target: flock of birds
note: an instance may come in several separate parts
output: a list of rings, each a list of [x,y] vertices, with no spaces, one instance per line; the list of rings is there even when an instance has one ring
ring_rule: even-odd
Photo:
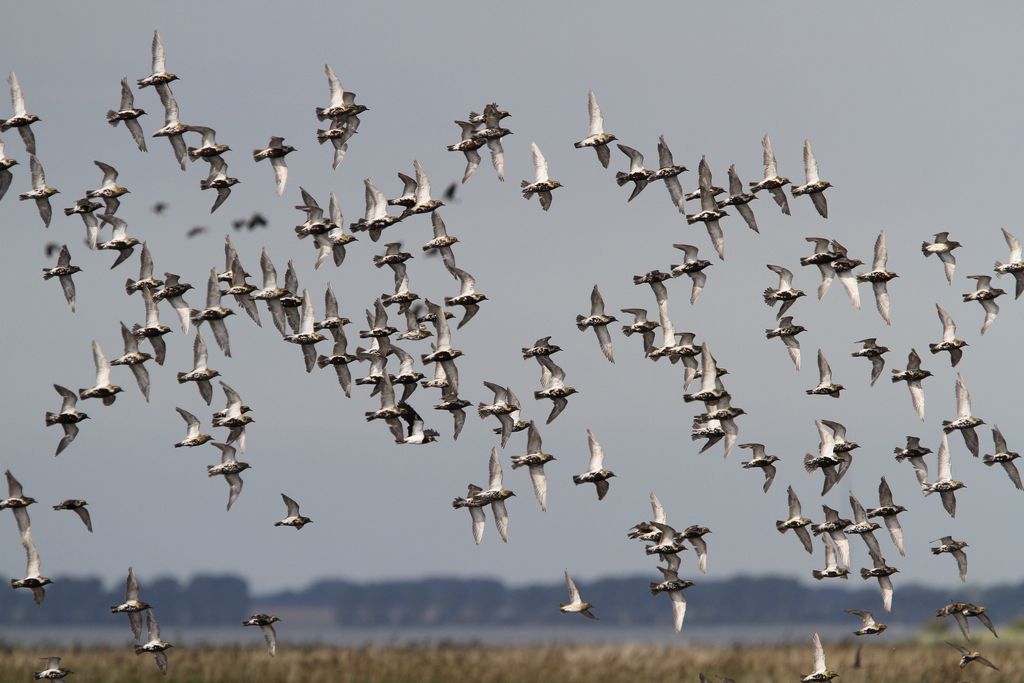
[[[394,224],[430,213],[433,235],[421,250],[436,253],[460,289],[436,304],[412,291],[402,242],[391,242],[371,263],[394,272],[394,292],[375,299],[357,336],[368,343],[351,354],[337,298],[329,285],[324,296],[324,318],[317,320],[313,295],[300,287],[296,266],[289,260],[283,283],[266,249],[260,254],[261,286],[252,284],[228,236],[223,270],[210,268],[204,307],[195,309],[185,298],[194,287],[170,271],[158,280],[147,244],[128,234],[129,225],[117,215],[121,197],[128,193],[112,165],[97,161],[103,179],[63,212],[83,219],[89,248],[117,252],[112,268],[128,260],[141,244],[139,278],[126,280],[126,293],[144,300],[145,323],[120,326],[125,352],[111,361],[94,340],[95,384],[77,391],[53,385],[62,400],[58,412],[46,412],[45,425],[62,427],[57,456],[71,445],[88,415],[76,407],[79,400],[97,399],[107,407],[125,390],[112,381],[112,365],[130,368],[143,397],[149,401],[149,360],[163,366],[170,326],[160,322],[160,302],[170,304],[184,335],[193,330],[194,367],[176,373],[177,383],[194,383],[205,405],[212,403],[218,370],[212,369],[202,323],[225,358],[231,355],[227,320],[237,311],[222,304],[226,295],[261,328],[260,300],[283,340],[301,348],[305,370],[333,368],[345,397],[351,397],[353,382],[379,397],[380,408],[364,412],[367,421],[382,421],[397,444],[424,445],[442,438],[409,401],[420,389],[441,391],[435,409],[453,415],[452,439],[458,438],[472,403],[461,397],[457,361],[464,353],[453,346],[452,308],[463,311],[455,330],[469,324],[486,298],[469,272],[457,266],[453,247],[460,239],[449,235],[422,165],[413,162],[414,176],[399,173],[403,194],[390,200],[367,178],[365,215],[346,227],[337,198],[331,193],[327,211],[301,187],[303,222],[294,229],[298,240],[310,238],[316,252],[314,269],[328,262],[341,266],[357,233],[366,232],[374,243]],[[677,244],[683,263],[635,276],[634,284],[651,286],[659,320],[650,320],[645,308],[621,309],[633,319],[620,327],[625,337],[640,336],[644,357],[682,365],[684,401],[704,407],[693,419],[692,439],[705,441],[701,453],[722,442],[726,456],[737,446],[752,453],[741,467],[763,471],[765,494],[773,486],[778,458],[759,442],[739,443],[737,420],[745,410],[734,407],[723,380],[728,371],[719,366],[707,342],[698,345],[694,332],[677,332],[670,318],[668,281],[686,275],[692,282],[688,301],[694,305],[707,283],[707,261],[692,244]],[[664,136],[658,140],[658,168],[646,168],[642,153],[619,143],[630,167],[614,177],[619,187],[632,183],[630,201],[654,181],[663,180],[673,205],[689,224],[704,223],[719,260],[726,256],[721,222],[732,206],[751,230],[759,231],[751,204],[761,191],[769,191],[783,214],[790,215],[789,197],[808,196],[820,217],[828,218],[826,191],[809,141],[804,146],[805,183],[797,186],[779,174],[771,140],[763,137],[763,178],[745,185],[730,166],[728,189],[714,186],[708,161],[699,160],[697,190],[684,193],[679,177],[688,169],[675,163]],[[780,534],[792,531],[808,554],[814,552],[813,536],[821,538],[825,567],[812,573],[815,579],[847,578],[853,568],[849,536],[861,537],[871,560],[859,576],[878,581],[884,611],[892,610],[894,566],[889,565],[875,532],[884,523],[894,550],[906,555],[899,515],[905,512],[882,477],[877,508],[867,508],[850,492],[851,520],[825,504],[822,523],[804,516],[796,492],[789,486],[786,518],[775,523]],[[495,417],[498,444],[491,450],[487,487],[472,484],[451,505],[469,510],[474,543],[482,542],[489,506],[502,541],[509,540],[509,515],[500,454],[515,432],[527,431],[526,453],[511,457],[511,469],[527,468],[540,510],[546,510],[548,487],[545,466],[556,458],[544,451],[537,421],[522,418],[524,409],[511,387],[485,381],[494,398],[476,405],[480,418]],[[152,48],[152,73],[136,82],[139,89],[154,87],[165,110],[164,125],[150,135],[168,139],[181,170],[199,159],[210,165],[200,190],[216,190],[212,213],[225,203],[238,179],[230,176],[224,156],[230,150],[210,127],[184,124],[170,84],[179,77],[166,71],[163,43],[156,32]],[[652,519],[637,524],[627,532],[663,563],[649,591],[671,598],[675,631],[682,629],[690,580],[680,578],[681,554],[692,547],[701,573],[708,570],[708,526],[672,527],[657,495],[651,494]],[[216,446],[221,462],[207,467],[209,477],[223,476],[229,486],[228,511],[242,492],[247,425],[255,420],[239,393],[220,380],[226,406],[210,416],[212,427],[226,430],[221,441],[206,433],[201,419],[179,407],[187,433],[174,447]],[[855,308],[860,308],[860,284],[870,282],[881,319],[891,325],[888,284],[899,275],[888,270],[885,234],[880,232],[868,271],[837,240],[808,236],[814,252],[798,261],[820,271],[819,300],[837,277]],[[972,455],[979,457],[977,426],[965,380],[956,376],[957,415],[943,422],[933,480],[919,436],[894,451],[898,461],[910,461],[924,496],[937,492],[949,517],[956,516],[956,491],[966,485],[952,477],[949,433],[959,431]],[[511,114],[491,104],[457,122],[462,139],[446,149],[465,154],[464,184],[475,174],[486,145],[499,180],[504,180],[503,120]],[[326,65],[330,104],[315,109],[317,120],[331,124],[316,131],[317,141],[332,143],[334,168],[341,163],[366,109]],[[45,226],[51,222],[50,198],[59,191],[47,184],[32,128],[41,118],[28,112],[17,77],[10,73],[13,115],[0,123],[0,130],[17,129],[29,158],[32,189],[18,196],[35,202]],[[817,420],[818,451],[803,458],[806,471],[823,475],[822,496],[843,479],[858,447],[841,423]],[[30,590],[36,603],[43,603],[47,584],[31,531],[28,507],[36,502],[8,470],[8,495],[0,509],[12,509],[27,557],[26,577],[10,581],[13,588]],[[125,601],[111,610],[128,615],[137,653],[151,653],[165,673],[170,643],[162,639],[153,606],[141,600],[139,584],[129,567]],[[768,264],[779,284],[763,291],[765,304],[778,307],[776,327],[764,330],[767,339],[780,338],[799,371],[801,327],[788,312],[805,293],[793,286],[794,273],[782,265]],[[521,350],[523,358],[537,360],[541,380],[533,398],[552,402],[546,424],[558,418],[577,389],[566,384],[566,371],[552,358],[561,350],[548,335]],[[588,313],[575,317],[579,331],[594,330],[602,355],[614,363],[611,324],[615,322],[595,284]],[[572,477],[574,484],[594,484],[599,501],[607,495],[613,475],[596,435],[588,429],[589,461],[585,471]],[[590,132],[574,146],[594,149],[602,166],[608,168],[615,135],[606,132],[596,97],[589,93]],[[907,383],[916,415],[924,421],[923,380],[932,375],[912,348],[905,369],[892,369],[891,381]],[[537,144],[531,144],[536,177],[521,183],[524,199],[536,195],[546,212],[558,187]],[[273,135],[265,148],[253,150],[253,162],[269,161],[278,195],[284,194],[289,176],[286,157],[296,149]],[[148,151],[132,89],[123,78],[119,109],[106,113],[112,127],[123,122],[141,151]],[[985,313],[981,334],[988,332],[999,310],[996,299],[1006,292],[992,286],[991,275],[973,275],[977,289],[962,296],[965,302],[979,301]],[[44,279],[57,278],[72,312],[76,301],[74,275],[80,271],[63,245],[53,268],[44,268]],[[953,317],[937,305],[943,339],[928,346],[932,354],[946,353],[955,367],[968,343],[957,338]],[[937,610],[938,617],[953,617],[970,644],[969,617],[975,617],[996,634],[984,606],[955,601]],[[944,232],[922,245],[923,256],[937,255],[951,284],[959,245]],[[996,263],[995,274],[1015,277],[1017,298],[1024,290],[1024,264],[1020,242],[1003,229],[1010,253],[1007,263]],[[994,453],[983,456],[984,465],[1001,465],[1018,491],[1023,487],[1005,438],[993,427]],[[850,355],[871,361],[871,385],[881,377],[888,349],[869,337]],[[806,394],[838,398],[845,387],[835,382],[823,350],[816,354],[821,381]],[[962,581],[967,573],[966,541],[944,535],[930,551],[954,557]],[[568,601],[559,610],[597,619],[567,570]],[[838,675],[827,668],[820,639],[814,634],[814,669],[803,681],[827,681]],[[282,493],[287,513],[276,525],[301,529],[314,520],[302,515],[297,501]],[[271,656],[276,651],[275,615],[255,614],[242,623],[263,629]],[[862,621],[857,636],[877,635],[887,629],[869,610],[848,609]],[[11,185],[16,160],[7,157],[0,140],[0,199]],[[92,530],[87,501],[71,498],[53,508],[72,511]],[[433,363],[432,376],[418,369],[416,356],[396,343],[432,340],[429,351],[418,354],[424,370]],[[71,672],[52,656],[36,678],[59,679]],[[956,644],[963,668],[973,661],[996,668],[978,652]],[[390,311],[397,310],[405,329],[391,325]],[[366,365],[366,375],[353,380],[352,366]],[[687,214],[686,201],[699,201],[700,211]],[[319,353],[316,345],[330,341],[330,353]],[[186,143],[188,135],[199,135],[196,147]]]

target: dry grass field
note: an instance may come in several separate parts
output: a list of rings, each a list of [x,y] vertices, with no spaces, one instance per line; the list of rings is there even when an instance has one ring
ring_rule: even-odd
[[[472,646],[389,648],[306,648],[282,647],[274,659],[258,648],[171,649],[169,675],[162,677],[150,656],[100,648],[59,652],[0,649],[0,683],[29,681],[44,655],[61,654],[64,665],[75,671],[70,681],[120,683],[160,680],[169,683],[444,683],[466,679],[478,683],[618,683],[695,682],[702,671],[717,682],[719,675],[733,678],[739,683],[792,683],[811,670],[811,654],[809,646],[749,647],[651,647],[642,645],[490,648]],[[863,648],[860,668],[852,668],[857,642],[826,643],[829,667],[840,674],[840,683],[937,683],[969,680],[978,683],[1019,683],[1024,675],[1024,645],[984,642],[981,650],[1003,670],[996,672],[972,663],[964,673],[958,669],[958,653],[939,642],[931,645],[870,643]]]

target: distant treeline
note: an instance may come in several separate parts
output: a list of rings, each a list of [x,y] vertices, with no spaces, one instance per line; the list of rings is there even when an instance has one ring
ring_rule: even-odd
[[[141,598],[157,607],[162,625],[235,625],[254,610],[286,610],[298,616],[305,610],[329,613],[338,626],[512,625],[561,623],[557,605],[567,599],[563,582],[508,587],[498,580],[442,578],[366,583],[335,579],[317,581],[304,590],[254,595],[243,577],[199,575],[184,583],[172,578],[142,579]],[[975,588],[934,589],[902,584],[897,575],[893,613],[882,615],[881,598],[875,582],[849,581],[849,587],[807,586],[789,578],[741,577],[726,580],[700,579],[688,592],[688,619],[698,619],[704,625],[805,623],[849,620],[844,608],[872,609],[887,622],[920,625],[933,619],[934,610],[955,599],[988,605],[995,621],[1005,623],[1024,616],[1024,585]],[[123,601],[123,585],[105,587],[99,579],[55,578],[42,607],[34,605],[27,591],[0,590],[0,624],[113,624],[109,607]],[[649,595],[647,576],[578,581],[585,599],[593,603],[602,623],[617,625],[652,625],[665,623],[668,598]]]

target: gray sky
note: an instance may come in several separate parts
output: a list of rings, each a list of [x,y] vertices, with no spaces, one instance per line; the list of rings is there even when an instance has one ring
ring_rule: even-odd
[[[848,513],[847,491],[875,504],[878,477],[885,474],[903,506],[908,558],[880,539],[900,582],[956,583],[954,561],[928,553],[928,541],[948,533],[968,540],[971,582],[1016,581],[1023,551],[1002,545],[1023,502],[1001,470],[984,468],[953,434],[954,476],[967,482],[955,521],[946,516],[937,497],[921,498],[910,466],[892,461],[892,449],[912,433],[937,450],[940,420],[954,416],[954,371],[926,348],[941,335],[933,303],[949,309],[970,345],[961,364],[979,417],[1002,426],[1012,448],[1024,442],[1006,387],[1017,371],[1007,367],[1024,327],[1011,293],[990,333],[980,338],[981,308],[958,299],[1007,252],[998,228],[1024,233],[1017,219],[1020,97],[1015,88],[1020,8],[935,7],[734,6],[731,12],[700,4],[640,12],[617,3],[589,3],[586,15],[557,3],[527,3],[497,15],[470,4],[456,10],[382,3],[291,7],[220,2],[193,13],[69,5],[59,14],[25,3],[7,10],[6,63],[21,79],[49,183],[59,188],[52,227],[44,231],[32,203],[16,200],[28,187],[28,160],[17,133],[4,134],[8,155],[21,161],[4,202],[7,341],[4,460],[36,498],[32,524],[46,575],[99,574],[113,581],[131,564],[143,575],[226,571],[247,575],[258,590],[304,584],[317,577],[392,578],[439,574],[496,576],[514,582],[557,579],[565,566],[581,577],[654,570],[654,563],[624,531],[649,515],[648,493],[656,490],[675,526],[710,525],[710,574],[779,573],[805,578],[823,562],[773,530],[792,482],[811,517],[820,518],[820,477],[804,473],[800,458],[817,446],[814,418],[838,419],[861,446],[848,477],[824,501]],[[446,438],[430,447],[397,447],[383,425],[362,420],[378,403],[361,387],[346,401],[330,371],[304,374],[300,350],[279,340],[261,303],[262,330],[241,314],[228,320],[234,359],[211,346],[211,363],[254,409],[244,493],[228,514],[224,481],[204,476],[216,449],[172,449],[185,430],[175,405],[210,419],[195,387],[175,384],[174,373],[191,367],[191,342],[174,327],[164,368],[151,363],[152,403],[144,403],[128,370],[114,368],[125,393],[108,409],[90,400],[79,406],[93,417],[63,456],[52,458],[60,429],[42,427],[42,413],[60,406],[52,382],[75,388],[92,385],[91,338],[112,358],[121,352],[117,321],[142,322],[142,298],[123,296],[123,280],[137,277],[138,256],[111,272],[112,254],[85,249],[81,221],[59,211],[100,181],[94,158],[116,165],[130,190],[119,211],[134,235],[149,241],[158,273],[177,272],[198,288],[187,299],[200,305],[209,268],[223,265],[222,246],[232,219],[259,209],[270,218],[270,230],[231,234],[247,270],[257,273],[260,246],[267,246],[281,275],[291,257],[319,306],[330,280],[356,340],[362,310],[393,285],[390,271],[369,267],[381,247],[360,236],[342,268],[312,269],[314,249],[293,236],[300,183],[322,202],[337,191],[348,222],[362,214],[364,177],[396,197],[396,173],[423,162],[437,193],[463,173],[463,157],[443,148],[459,139],[455,120],[493,100],[509,110],[505,184],[497,182],[487,159],[444,214],[458,259],[490,299],[470,325],[455,333],[464,398],[486,400],[482,379],[511,385],[524,402],[524,417],[544,421],[550,404],[532,400],[540,370],[518,348],[548,334],[565,349],[557,358],[580,393],[555,423],[541,429],[551,462],[548,513],[539,511],[524,471],[510,472],[508,457],[525,451],[525,432],[502,452],[511,499],[511,543],[502,545],[490,519],[480,548],[472,544],[468,515],[449,506],[469,481],[484,483],[494,423],[469,415],[463,437],[452,443],[450,416],[430,409],[438,393],[418,391],[411,401]],[[736,215],[725,220],[728,261],[714,265],[698,305],[688,305],[689,279],[669,282],[673,322],[708,342],[729,376],[743,441],[761,441],[783,459],[773,490],[761,494],[761,474],[740,469],[741,451],[722,462],[720,447],[700,457],[688,438],[692,407],[681,402],[681,367],[643,360],[639,341],[615,333],[616,365],[605,362],[592,335],[572,325],[598,282],[610,312],[635,305],[657,310],[649,288],[632,286],[631,275],[680,262],[673,242],[691,242],[712,253],[703,227],[686,225],[657,185],[628,205],[612,177],[627,161],[617,150],[606,172],[591,151],[571,147],[587,130],[587,89],[598,94],[608,130],[656,163],[656,137],[665,134],[692,190],[702,153],[722,185],[732,162],[745,182],[760,174],[761,135],[771,134],[782,175],[802,179],[801,144],[810,137],[829,190],[830,220],[819,219],[807,198],[792,199],[793,217],[782,216],[766,195],[754,204],[762,235],[753,235]],[[107,127],[102,114],[119,102],[119,80],[148,74],[152,29],[161,30],[184,122],[215,127],[239,186],[214,217],[202,163],[179,172],[167,142],[152,138],[148,155],[138,152],[125,129]],[[880,227],[888,231],[894,327],[885,328],[865,287],[863,310],[853,311],[837,283],[822,303],[813,298],[818,272],[798,267],[808,234],[838,238],[866,262]],[[369,109],[341,167],[330,170],[331,148],[315,145],[313,107],[328,102],[324,61]],[[809,295],[791,310],[803,325],[804,370],[796,374],[781,343],[762,336],[775,319],[759,294],[776,280],[764,264],[786,264]],[[925,355],[927,422],[918,423],[904,385],[868,385],[869,363],[849,357],[854,340],[874,336],[891,349],[886,370],[903,364],[912,345]],[[418,216],[386,232],[418,255],[409,265],[412,289],[434,300],[457,293],[457,283],[417,248],[430,237],[430,219]],[[68,243],[78,266],[79,311],[71,315],[56,283],[41,281],[42,247],[49,240]],[[562,184],[549,214],[518,196],[519,179],[532,177],[528,143],[536,140]],[[569,480],[587,465],[586,428],[594,429],[617,476],[605,501]],[[287,194],[275,197],[271,169],[248,156],[272,134],[295,145]],[[963,242],[953,287],[946,286],[940,262],[920,256],[919,243],[941,229]],[[820,345],[847,391],[839,401],[803,395],[818,380],[813,356]],[[74,517],[44,508],[69,496],[89,499],[97,533],[88,536]],[[270,526],[284,514],[280,491],[295,497],[315,523],[298,533]],[[13,523],[0,527],[2,569],[19,577],[25,566]],[[147,135],[163,122],[155,91],[136,92]],[[193,225],[209,225],[209,234],[186,242],[183,233]],[[861,543],[853,542],[855,569],[868,561]],[[171,205],[163,217],[148,211],[158,199]],[[418,355],[428,342],[401,344]]]

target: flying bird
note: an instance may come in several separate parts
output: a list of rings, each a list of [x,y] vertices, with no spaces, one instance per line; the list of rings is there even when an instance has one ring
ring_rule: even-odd
[[[589,126],[589,133],[587,137],[574,143],[574,147],[578,149],[588,147],[594,148],[600,162],[604,168],[608,167],[610,160],[610,151],[607,145],[617,139],[615,135],[604,132],[604,119],[595,95],[592,90],[588,92]]]

